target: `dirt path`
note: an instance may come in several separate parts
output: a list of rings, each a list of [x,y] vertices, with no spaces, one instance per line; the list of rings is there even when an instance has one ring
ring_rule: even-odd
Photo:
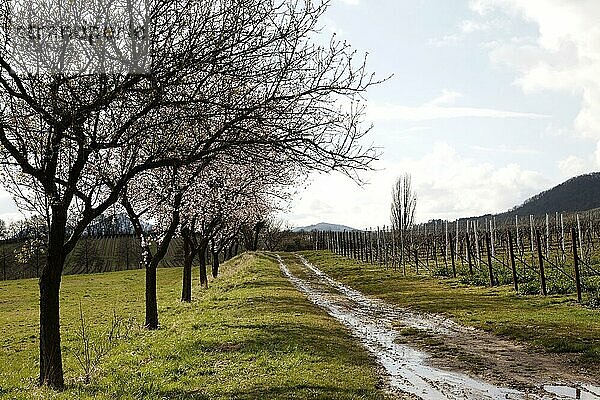
[[[535,353],[523,347],[478,330],[466,328],[440,316],[415,313],[366,296],[332,279],[300,256],[288,262],[297,273],[293,274],[287,264],[278,256],[280,267],[285,276],[314,303],[325,309],[328,313],[346,325],[368,350],[375,356],[384,369],[389,386],[395,392],[409,394],[414,398],[433,399],[600,399],[600,387],[590,384],[592,378],[572,369],[566,359],[549,355]]]

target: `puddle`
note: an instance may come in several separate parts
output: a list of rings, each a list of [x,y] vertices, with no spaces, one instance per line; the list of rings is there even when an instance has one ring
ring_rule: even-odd
[[[600,399],[600,388],[592,385],[583,384],[579,387],[576,387],[564,385],[545,385],[544,388],[545,391],[553,394],[561,399],[595,400]]]
[[[397,342],[398,333],[392,326],[392,321],[403,325],[444,335],[450,334],[461,326],[441,317],[417,314],[391,305],[381,300],[371,298],[332,279],[302,257],[298,256],[304,267],[314,273],[316,282],[301,279],[293,275],[278,254],[279,267],[285,276],[314,303],[323,308],[332,316],[349,328],[367,350],[374,355],[386,371],[390,386],[394,389],[428,400],[471,399],[481,400],[494,399],[535,399],[539,400],[562,399],[600,399],[595,387],[582,385],[578,390],[565,386],[544,386],[546,395],[531,394],[510,388],[500,387],[458,372],[444,370],[429,366],[427,362],[427,354],[411,347]],[[577,394],[581,397],[568,397]]]

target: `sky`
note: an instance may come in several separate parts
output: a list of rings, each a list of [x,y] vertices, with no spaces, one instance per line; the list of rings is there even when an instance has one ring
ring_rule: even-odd
[[[361,176],[370,183],[362,187],[339,174],[313,175],[309,188],[294,198],[287,213],[282,216],[292,226],[303,226],[320,222],[338,223],[358,228],[389,225],[391,191],[396,177],[410,173],[417,198],[416,218],[420,223],[437,218],[452,220],[458,218],[506,211],[534,195],[579,174],[597,171],[600,166],[600,0],[334,0],[323,21],[323,34],[333,34],[354,46],[360,52],[368,52],[368,67],[380,77],[394,75],[389,81],[369,91],[365,121],[375,124],[367,140],[383,151],[372,172]]]
[[[288,212],[280,216],[292,226],[303,226],[320,222],[338,223],[360,228],[388,225],[392,186],[396,177],[410,172],[418,198],[416,218],[421,222],[436,218],[449,219],[504,211],[575,175],[600,170],[600,0],[332,0],[331,6],[322,20],[322,36],[332,35],[351,44],[360,53],[368,53],[368,68],[382,78],[393,75],[387,82],[371,89],[367,95],[368,105],[365,122],[374,126],[365,143],[377,146],[382,153],[372,172],[361,175],[368,184],[361,187],[346,177],[336,174],[311,176],[310,186],[292,199]],[[16,218],[18,214],[8,194],[0,190],[0,218]]]

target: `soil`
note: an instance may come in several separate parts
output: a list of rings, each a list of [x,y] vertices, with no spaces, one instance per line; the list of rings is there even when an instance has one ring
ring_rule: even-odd
[[[312,301],[348,327],[360,341],[379,361],[386,387],[401,398],[449,399],[600,399],[599,367],[582,368],[573,362],[573,356],[560,354],[549,354],[522,344],[518,344],[486,332],[460,325],[447,318],[437,315],[418,313],[367,296],[332,279],[299,255],[294,262],[294,268],[301,268],[301,273],[292,274],[280,257],[280,266],[284,274]]]

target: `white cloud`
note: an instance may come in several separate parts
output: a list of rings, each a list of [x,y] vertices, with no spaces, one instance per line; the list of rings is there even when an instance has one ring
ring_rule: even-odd
[[[463,97],[462,93],[445,89],[443,89],[440,95],[420,106],[406,106],[394,104],[379,104],[375,102],[370,102],[367,107],[367,117],[372,120],[397,120],[410,121],[414,122],[441,119],[466,118],[521,118],[534,119],[547,118],[550,116],[533,113],[499,110],[486,108],[468,107],[451,106],[458,99]]]
[[[359,0],[338,0],[338,1],[347,5],[357,5],[359,4]]]
[[[461,41],[464,35],[454,33],[443,36],[442,38],[437,38],[429,39],[428,44],[432,47],[447,47],[455,45]]]
[[[515,164],[509,164],[496,168],[490,164],[459,155],[453,146],[443,142],[436,142],[430,151],[421,158],[407,158],[399,162],[380,162],[378,171],[369,175],[370,183],[362,189],[347,179],[338,175],[318,176],[300,200],[295,201],[293,213],[286,216],[295,226],[307,225],[322,221],[344,224],[359,228],[379,226],[389,224],[389,210],[391,198],[391,188],[396,178],[405,172],[411,173],[414,186],[418,196],[417,219],[423,221],[436,218],[449,219],[505,211],[537,193],[550,187],[551,182],[538,172],[525,169]]]
[[[457,99],[458,99],[464,96],[460,93],[455,91],[451,91],[445,88],[440,95],[432,100],[425,105],[430,106],[437,106],[454,104]]]
[[[22,219],[22,214],[18,210],[10,194],[2,189],[0,185],[0,219],[7,221],[14,220]]]
[[[466,34],[472,33],[478,31],[484,31],[489,29],[489,25],[485,23],[482,23],[478,21],[472,20],[468,19],[470,20],[466,20],[462,21],[459,27],[460,31]]]
[[[446,143],[439,142],[433,145],[433,150],[422,159],[406,161],[406,170],[412,172],[414,185],[419,193],[420,203],[418,212],[420,220],[427,220],[433,218],[453,218],[505,211],[547,187],[548,181],[538,172],[524,169],[516,164],[508,164],[497,168],[488,163],[482,162],[466,157],[461,157],[452,146]]]
[[[595,156],[595,164],[596,170],[600,169],[600,141],[598,141],[596,145],[596,148],[594,156]]]
[[[507,64],[516,69],[519,75],[516,81],[526,92],[549,90],[573,93],[581,96],[581,108],[573,124],[577,133],[581,136],[593,139],[600,139],[600,23],[600,1],[594,0],[567,1],[563,0],[473,0],[470,4],[471,8],[482,15],[486,15],[494,10],[505,11],[511,17],[535,24],[538,29],[538,34],[534,41],[526,45],[514,43],[497,43],[493,46],[490,56],[494,62]]]
[[[494,147],[489,147],[477,145],[472,145],[471,148],[476,151],[490,153],[504,153],[511,154],[530,155],[534,155],[539,154],[538,150],[530,148],[524,146],[510,147],[506,145],[501,145]]]
[[[570,178],[590,171],[590,163],[586,160],[582,158],[578,157],[574,155],[570,155],[563,159],[558,161],[558,167],[563,178]]]
[[[463,41],[467,36],[477,32],[484,32],[490,30],[491,27],[498,25],[497,21],[478,21],[471,19],[465,19],[456,28],[457,31],[443,36],[441,39],[437,38],[431,39],[428,42],[429,45],[435,47],[446,47],[455,45]]]
[[[535,119],[548,118],[547,115],[532,113],[498,110],[485,108],[465,107],[447,107],[431,105],[416,106],[414,107],[389,104],[381,105],[370,103],[367,109],[367,118],[374,120],[388,120],[423,121],[439,119],[466,118],[520,118]]]

